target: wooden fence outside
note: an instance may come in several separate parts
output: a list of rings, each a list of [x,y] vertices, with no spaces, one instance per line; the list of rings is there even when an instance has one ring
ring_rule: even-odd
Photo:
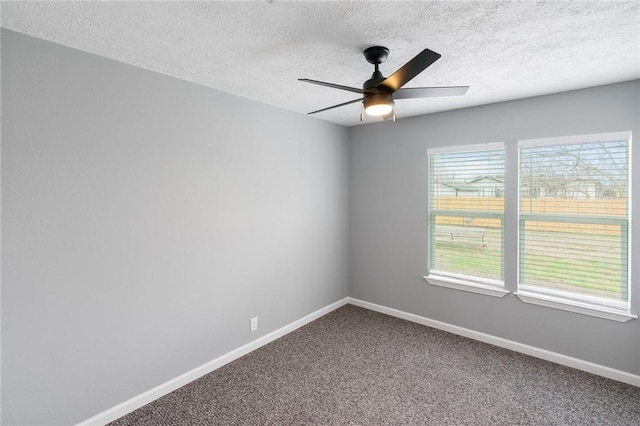
[[[600,217],[626,217],[627,205],[627,199],[573,199],[551,198],[520,198],[521,213],[527,214],[581,216],[585,215]],[[441,196],[432,200],[434,209],[440,210],[496,212],[504,212],[504,198],[462,197]],[[534,221],[527,221],[525,225],[527,230],[562,232],[569,232],[619,236],[621,231],[620,225],[604,225],[585,223],[569,223]],[[497,219],[465,217],[447,217],[439,216],[435,222],[439,225],[468,226],[490,228],[501,228],[501,221]]]

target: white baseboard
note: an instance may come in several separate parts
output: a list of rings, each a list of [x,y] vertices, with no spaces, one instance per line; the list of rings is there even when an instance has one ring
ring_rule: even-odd
[[[348,297],[348,303],[357,306],[441,330],[497,346],[580,370],[632,385],[640,387],[640,376],[572,357],[520,343],[435,320],[357,299]]]
[[[134,397],[100,413],[78,424],[78,426],[99,425],[105,425],[187,384],[237,359],[287,334],[303,326],[348,303],[348,298],[344,298],[312,313],[281,328],[259,338],[189,371],[179,376]]]
[[[181,375],[102,412],[78,424],[77,426],[105,425],[201,377],[317,319],[326,314],[347,304],[351,304],[374,311],[459,335],[556,363],[629,384],[640,387],[640,376],[535,347],[431,319],[395,309],[353,298],[348,297],[331,304],[285,326],[225,354],[201,366],[195,368]]]

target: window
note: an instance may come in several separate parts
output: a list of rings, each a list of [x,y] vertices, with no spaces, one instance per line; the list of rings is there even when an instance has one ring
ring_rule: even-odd
[[[631,132],[610,133],[520,141],[511,145],[498,143],[428,149],[427,274],[424,278],[429,284],[500,297],[513,292],[521,301],[622,322],[638,317],[633,293],[640,282],[631,278]]]
[[[608,134],[524,141],[519,142],[520,165],[519,170],[519,272],[518,295],[524,301],[558,307],[579,312],[585,309],[600,310],[604,316],[618,312],[629,312],[629,241],[630,133],[625,133]]]
[[[428,245],[428,275],[426,279],[431,284],[467,290],[494,296],[503,296],[508,293],[504,288],[503,244],[504,240],[504,168],[505,160],[503,144],[500,143],[429,150]]]

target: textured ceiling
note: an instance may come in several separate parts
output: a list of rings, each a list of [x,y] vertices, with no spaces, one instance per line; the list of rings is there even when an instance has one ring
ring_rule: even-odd
[[[373,44],[387,46],[392,52],[380,70],[387,76],[426,47],[437,52],[443,57],[404,87],[463,85],[471,86],[464,97],[397,100],[395,109],[399,118],[569,90],[640,78],[640,0],[617,2],[608,1],[500,2],[489,1],[379,2],[69,2],[1,2],[2,26],[12,30],[298,112],[304,113],[357,98],[357,94],[298,82],[297,78],[308,78],[358,87],[371,75],[373,69],[360,52]],[[317,114],[317,118],[348,126],[359,125],[360,104],[355,104]]]

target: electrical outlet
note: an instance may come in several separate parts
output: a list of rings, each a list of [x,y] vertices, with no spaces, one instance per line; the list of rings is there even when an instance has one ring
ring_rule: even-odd
[[[258,327],[258,317],[252,317],[250,321],[250,332],[252,332],[257,331]]]

